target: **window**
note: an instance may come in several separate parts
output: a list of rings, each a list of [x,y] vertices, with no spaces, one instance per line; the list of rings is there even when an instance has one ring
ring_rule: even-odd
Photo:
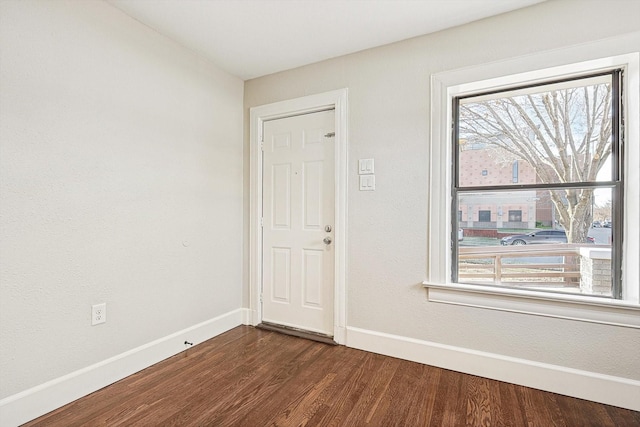
[[[480,210],[478,213],[478,221],[481,222],[491,222],[491,211],[489,210]]]
[[[594,74],[457,97],[453,101],[454,138],[453,203],[468,206],[492,205],[498,211],[508,211],[508,217],[498,219],[496,236],[474,241],[470,247],[466,241],[459,242],[453,263],[453,280],[463,283],[476,283],[559,292],[572,292],[620,298],[622,213],[618,208],[624,190],[622,175],[620,121],[622,69],[614,69]],[[472,169],[478,156],[493,164],[492,169],[497,171],[492,180],[476,180],[458,171]],[[609,229],[591,230],[595,208],[605,209],[604,215],[616,218]],[[474,157],[466,155],[466,145],[473,141],[483,146],[484,155],[475,151]],[[479,210],[479,227],[491,222],[491,210]],[[527,205],[528,221],[522,223],[522,210],[512,209],[513,205]],[[589,234],[598,235],[598,251],[590,251],[594,237]],[[524,251],[520,246],[537,246]]]
[[[522,211],[520,210],[509,210],[508,215],[508,221],[511,222],[522,222]]]
[[[634,238],[640,230],[640,53],[607,56],[607,52],[638,48],[623,40],[613,39],[595,42],[587,49],[572,47],[435,74],[431,79],[432,108],[431,113],[429,217],[428,222],[428,254],[425,285],[430,301],[519,312],[640,328],[640,264],[636,261],[640,250],[640,239]],[[519,158],[499,157],[495,146],[507,140],[497,132],[489,142],[470,138],[454,125],[459,112],[455,108],[485,101],[496,103],[499,99],[520,96],[533,98],[536,93],[555,91],[598,84],[605,74],[611,77],[604,85],[617,86],[619,105],[609,107],[612,122],[622,123],[619,133],[610,132],[611,152],[596,177],[582,176],[549,183],[541,179],[535,167]],[[495,261],[475,259],[478,274],[483,268],[487,278],[459,277],[459,263],[479,254],[458,252],[474,250],[465,245],[477,242],[477,237],[466,237],[458,246],[453,231],[458,226],[450,214],[457,209],[465,211],[469,220],[481,209],[493,211],[493,228],[479,233],[470,232],[469,236],[488,236],[500,232],[499,243],[490,249],[547,251],[551,248],[573,250],[581,246],[579,254],[561,256],[567,265],[535,268],[558,268],[547,272],[547,277],[574,276],[567,287],[553,284],[554,280],[537,284],[528,276],[530,265],[491,256],[510,268],[496,281],[492,270],[484,265]],[[612,226],[610,241],[599,239],[593,245],[593,231],[604,226],[590,228],[586,237],[570,227],[564,230],[561,207],[574,206],[578,199],[589,195],[593,195],[585,210],[595,224],[606,222]],[[608,283],[595,291],[579,288],[577,273],[578,255],[611,265],[606,274]],[[536,239],[531,233],[553,231],[562,235],[553,243],[529,243],[525,246],[503,244],[502,239],[508,237]],[[578,167],[587,165],[586,156],[577,155],[563,156]],[[519,127],[520,136],[534,142],[538,131],[547,132],[541,127],[528,133]],[[474,156],[477,162],[471,169],[459,168],[466,156]],[[465,229],[481,226],[487,225],[464,222]],[[480,178],[482,169],[493,170],[490,176]],[[540,171],[550,177],[550,169],[542,167]],[[513,182],[516,159],[518,182]],[[515,214],[511,211],[521,211],[519,225]]]

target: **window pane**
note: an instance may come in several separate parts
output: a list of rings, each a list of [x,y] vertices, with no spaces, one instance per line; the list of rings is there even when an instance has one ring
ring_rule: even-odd
[[[458,187],[546,184],[612,181],[611,155],[612,151],[612,117],[611,98],[612,92],[611,75],[606,75],[488,95],[482,95],[460,99],[459,104],[458,137]]]
[[[612,230],[611,225],[613,188],[561,188],[563,189],[513,190],[487,192],[458,192],[457,203],[460,214],[456,229],[463,229],[464,240],[457,240],[457,282],[485,284],[561,292],[565,292],[612,296]],[[569,220],[567,228],[562,226],[561,219],[569,216],[570,209],[585,211],[579,220]],[[570,205],[569,200],[586,201],[576,205]]]
[[[489,210],[480,210],[478,213],[478,221],[481,222],[486,223],[490,223],[491,221],[491,211]]]
[[[509,210],[508,221],[509,222],[522,222],[522,211],[520,210]]]

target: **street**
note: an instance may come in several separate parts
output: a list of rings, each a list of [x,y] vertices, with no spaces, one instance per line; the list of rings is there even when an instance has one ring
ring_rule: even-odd
[[[502,261],[506,264],[515,263],[542,263],[546,264],[563,263],[563,257],[529,257],[521,258],[507,258]],[[460,247],[479,246],[500,246],[500,240],[495,238],[475,237],[467,237],[465,236],[463,241],[459,242]],[[588,236],[595,238],[595,244],[602,245],[606,245],[610,244],[611,234],[611,228],[601,228],[590,228]]]

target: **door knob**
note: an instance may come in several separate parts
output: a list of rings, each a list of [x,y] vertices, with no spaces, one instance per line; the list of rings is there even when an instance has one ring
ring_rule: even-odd
[[[331,237],[325,237],[323,240],[324,243],[328,245],[328,243],[329,245],[332,241]]]

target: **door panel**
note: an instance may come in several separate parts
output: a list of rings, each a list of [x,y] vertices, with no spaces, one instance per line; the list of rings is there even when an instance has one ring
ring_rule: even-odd
[[[335,207],[334,138],[326,135],[334,131],[334,111],[327,111],[264,122],[263,183],[263,321],[333,335],[334,252],[332,244],[323,242],[326,237],[333,239],[333,231],[325,231],[326,225],[334,229]]]
[[[323,279],[324,251],[320,250],[313,250],[305,249],[303,261],[304,262],[303,269],[302,287],[303,293],[303,306],[310,307],[322,308],[322,291]]]
[[[290,219],[291,211],[291,164],[279,164],[272,166],[272,183],[273,193],[271,207],[272,205],[272,223],[274,229],[290,229],[291,225]]]
[[[304,220],[304,228],[307,230],[320,230],[324,227],[320,220],[323,218],[322,211],[324,194],[323,187],[323,161],[314,161],[312,162],[305,162],[304,167],[304,192],[303,196]]]
[[[273,283],[271,299],[278,302],[286,303],[290,303],[291,270],[291,252],[290,248],[272,248],[272,268],[272,283]]]

